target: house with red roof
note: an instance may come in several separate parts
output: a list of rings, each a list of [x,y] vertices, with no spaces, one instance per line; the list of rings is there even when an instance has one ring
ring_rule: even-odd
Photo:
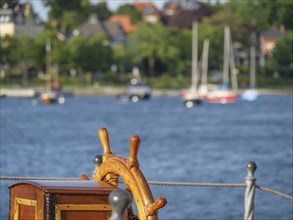
[[[142,15],[142,19],[150,23],[154,24],[160,21],[160,13],[158,9],[156,7],[152,2],[141,2],[135,1],[133,4],[133,5],[137,11],[139,11]]]
[[[107,20],[111,23],[119,23],[119,24],[126,35],[134,31],[135,31],[135,26],[132,21],[131,17],[128,15],[113,15]]]
[[[281,26],[280,29],[274,28],[272,29],[261,33],[260,41],[261,53],[266,56],[270,56],[276,44],[277,40],[285,35],[285,30],[284,26]]]

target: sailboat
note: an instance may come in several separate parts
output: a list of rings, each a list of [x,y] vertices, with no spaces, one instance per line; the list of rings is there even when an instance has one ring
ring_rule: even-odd
[[[185,106],[189,108],[199,104],[201,103],[203,98],[199,95],[198,90],[198,26],[197,22],[193,22],[192,29],[192,72],[191,81],[192,83],[189,89],[190,90],[185,91],[181,93],[181,97],[183,98]]]
[[[242,93],[241,97],[243,100],[252,101],[256,100],[258,96],[258,93],[256,89],[255,88],[255,80],[256,76],[255,69],[255,47],[253,46],[251,46],[250,51],[250,88]]]
[[[201,71],[200,82],[198,88],[198,92],[199,96],[203,99],[206,99],[208,95],[208,93],[214,90],[218,89],[219,86],[215,84],[208,84],[208,63],[209,45],[209,40],[207,39],[205,39],[203,45],[203,49],[201,61]]]
[[[227,26],[225,26],[224,33],[224,53],[223,74],[223,84],[219,87],[221,88],[212,91],[208,93],[207,98],[208,102],[215,103],[222,103],[222,104],[235,102],[237,98],[237,94],[236,92],[238,88],[236,74],[237,76],[237,71],[235,67],[233,48],[231,47],[232,43],[231,44],[230,28]],[[233,89],[232,90],[228,88],[229,80],[229,66],[230,68],[232,85]]]
[[[41,103],[46,104],[56,103],[58,100],[58,96],[57,92],[53,91],[52,88],[52,82],[51,63],[51,42],[49,38],[46,42],[46,80],[47,82],[45,91],[42,94],[41,92],[40,101]]]

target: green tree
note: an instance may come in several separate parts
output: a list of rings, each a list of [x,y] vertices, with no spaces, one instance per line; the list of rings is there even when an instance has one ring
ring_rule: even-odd
[[[170,39],[170,35],[168,33],[168,29],[160,23],[154,25],[147,23],[143,22],[138,25],[138,30],[130,35],[129,40],[130,41],[129,46],[129,52],[133,58],[133,62],[137,64],[142,64],[145,60],[147,64],[146,68],[150,76],[154,76],[156,72],[158,74],[155,70],[156,65],[162,63],[167,66],[173,66],[177,63],[179,52],[178,48],[168,43],[168,39]]]
[[[92,71],[90,72],[101,71],[107,71],[110,67],[112,60],[112,49],[108,46],[107,41],[104,35],[98,35],[86,38],[79,36],[71,38],[66,45],[70,59],[70,65],[75,68],[80,70],[81,72]]]
[[[292,1],[285,1],[283,4],[283,5],[285,12],[283,16],[283,23],[286,29],[293,30],[293,18],[292,20],[293,15],[293,11],[292,9],[293,5]]]
[[[15,38],[14,38],[10,36],[6,35],[6,36],[0,38],[0,64],[5,64],[12,63],[13,61],[13,57],[12,53],[15,46]]]
[[[92,6],[93,7],[92,12],[96,13],[98,17],[99,20],[103,21],[108,19],[112,14],[112,13],[109,9],[107,4],[106,1],[102,1],[100,2],[96,5]]]
[[[12,55],[16,62],[18,66],[22,68],[23,83],[26,84],[28,81],[28,68],[34,65],[35,52],[34,47],[34,43],[33,39],[30,38],[25,36],[23,36],[17,39],[16,38],[14,50],[12,51]]]
[[[130,4],[123,4],[119,6],[115,13],[116,14],[129,15],[132,19],[134,22],[135,23],[139,22],[140,20],[141,22],[141,14],[140,12],[136,10],[134,6]]]
[[[55,47],[55,42],[58,41],[57,37],[56,37],[58,32],[55,30],[50,29],[46,29],[38,34],[36,38],[34,39],[35,57],[35,64],[37,68],[42,70],[45,71],[46,61],[46,42],[47,42],[49,38],[51,42],[51,48],[52,54],[58,52],[56,51],[60,49],[57,47]],[[52,62],[57,62],[54,58],[54,56],[52,56]]]
[[[13,51],[15,47],[16,41],[15,43],[15,38],[7,35],[5,36],[0,38],[0,63],[1,73],[3,70],[5,74],[5,78],[10,78],[10,73],[11,67],[16,61],[13,55]],[[3,76],[1,74],[1,81],[0,83],[2,83]]]
[[[268,1],[258,0],[230,0],[229,3],[230,7],[232,7],[236,14],[240,16],[245,21],[249,23],[255,23],[260,30],[264,30],[268,29],[273,26],[285,25],[286,28],[292,29],[293,27],[292,17],[293,13],[292,11],[293,3],[292,1],[282,0],[272,0]]]
[[[293,48],[293,31],[288,31],[285,36],[277,41],[276,45],[273,51],[273,57],[276,61],[278,66],[283,67],[288,67],[293,64],[293,56],[292,52]]]
[[[188,64],[188,62],[191,58],[191,34],[190,30],[183,30],[173,27],[169,27],[171,28],[164,28],[165,32],[164,32],[162,37],[165,38],[165,43],[164,48],[162,48],[160,56],[160,62],[164,65],[165,69],[169,74],[174,76],[178,74],[179,73],[184,73],[189,69]]]
[[[42,0],[44,3],[46,7],[47,5],[50,9],[49,14],[49,18],[52,19],[58,19],[62,18],[63,12],[66,11],[73,11],[82,12],[83,10],[88,8],[90,4],[89,5],[89,0],[81,0],[83,1],[77,0],[69,0],[71,1],[65,0]]]
[[[199,48],[203,47],[202,46],[203,39],[209,39],[210,43],[209,57],[210,61],[210,67],[217,69],[221,69],[222,62],[223,58],[223,52],[224,32],[224,28],[226,25],[230,27],[232,40],[234,42],[240,42],[243,48],[249,47],[250,43],[250,32],[247,27],[243,21],[239,16],[232,12],[230,7],[226,7],[222,10],[221,10],[209,17],[204,18],[202,22],[199,25],[198,31],[199,33]]]
[[[129,64],[130,57],[128,55],[126,46],[123,44],[115,44],[113,48],[113,60],[116,65],[117,65],[119,75],[120,74],[125,74],[126,71]]]
[[[269,1],[249,0],[229,0],[230,7],[232,7],[235,12],[235,14],[239,15],[242,19],[248,23],[255,24],[256,24],[256,26],[262,30],[267,30],[270,26],[269,22],[269,18],[271,11],[270,5]]]
[[[60,21],[60,28],[62,32],[66,33],[70,33],[79,25],[87,19],[87,18],[84,14],[77,11],[64,11],[64,12]]]

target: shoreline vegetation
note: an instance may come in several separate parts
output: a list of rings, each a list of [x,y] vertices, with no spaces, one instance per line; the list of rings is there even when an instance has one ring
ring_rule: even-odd
[[[126,87],[118,86],[102,86],[92,87],[88,86],[86,87],[76,86],[78,87],[72,86],[65,86],[62,91],[63,93],[68,94],[75,96],[117,96],[122,95],[126,91]],[[16,86],[18,87],[12,86],[0,86],[0,95],[12,96],[17,97],[26,97],[25,93],[28,94],[32,94],[33,90],[37,94],[43,91],[44,88],[36,87],[22,87]],[[293,87],[289,88],[263,88],[257,89],[259,95],[293,95]],[[181,91],[185,89],[152,89],[152,96],[179,96]],[[238,90],[238,95],[241,95],[244,90]]]

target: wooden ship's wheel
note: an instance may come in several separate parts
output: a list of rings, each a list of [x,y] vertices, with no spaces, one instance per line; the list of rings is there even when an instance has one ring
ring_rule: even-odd
[[[157,210],[165,206],[167,201],[164,197],[160,197],[154,202],[153,196],[146,180],[139,168],[139,164],[137,158],[137,154],[139,149],[140,141],[139,136],[132,136],[130,140],[130,153],[128,159],[118,156],[112,153],[110,149],[108,133],[105,128],[101,128],[98,132],[99,137],[104,151],[102,158],[102,162],[99,166],[94,172],[93,176],[93,180],[98,181],[103,181],[118,187],[118,179],[120,175],[127,190],[131,193],[136,204],[137,209],[138,213],[138,219],[143,220],[154,220],[158,219],[157,214]]]

